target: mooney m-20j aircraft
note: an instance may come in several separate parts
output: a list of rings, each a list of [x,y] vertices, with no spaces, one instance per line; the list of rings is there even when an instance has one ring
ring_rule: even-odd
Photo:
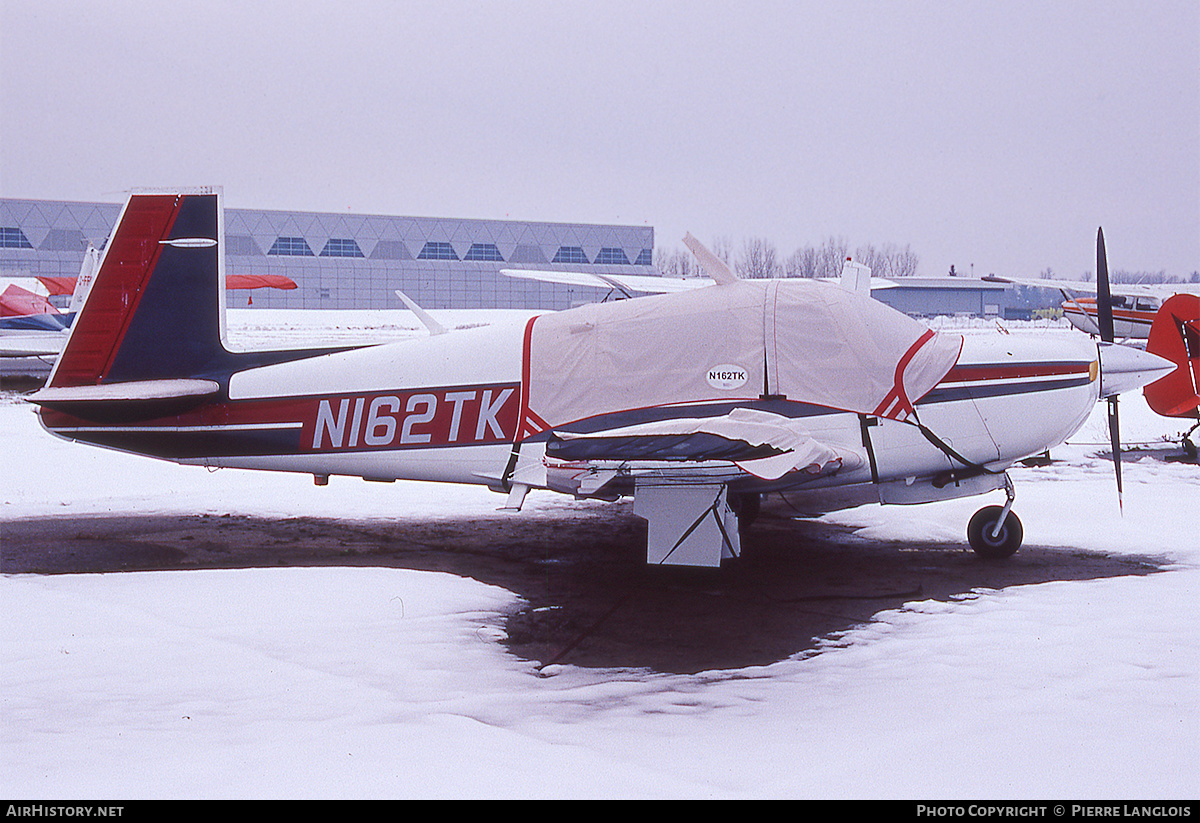
[[[985,556],[1009,556],[1022,542],[1007,467],[1058,444],[1079,428],[1100,398],[1138,387],[1175,366],[1152,355],[1083,338],[1044,340],[941,334],[859,292],[827,282],[738,279],[699,245],[694,247],[715,283],[709,287],[550,312],[513,325],[498,324],[380,345],[339,350],[231,351],[224,342],[222,202],[219,189],[131,194],[106,249],[94,284],[46,387],[30,395],[47,430],[61,437],[194,465],[305,472],[323,482],[331,475],[483,484],[508,495],[507,508],[518,509],[530,488],[609,500],[632,495],[634,512],[647,520],[649,563],[714,566],[742,551],[738,523],[750,519],[762,494],[800,488],[834,499],[913,504],[1005,489],[1006,503],[982,508],[967,527],[971,547]]]

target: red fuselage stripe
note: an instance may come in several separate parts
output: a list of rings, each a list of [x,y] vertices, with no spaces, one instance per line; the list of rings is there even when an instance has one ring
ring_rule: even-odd
[[[974,365],[956,366],[942,379],[941,384],[994,380],[1009,380],[1083,374],[1089,373],[1090,363],[1038,363],[1016,364]]]

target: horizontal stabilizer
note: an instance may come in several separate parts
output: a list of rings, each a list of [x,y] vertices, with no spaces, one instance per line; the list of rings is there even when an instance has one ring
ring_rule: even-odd
[[[216,381],[201,379],[165,379],[108,384],[44,388],[23,398],[34,404],[89,420],[108,420],[116,417],[145,419],[181,412],[219,394],[221,387]]]
[[[86,386],[41,389],[26,397],[28,401],[43,405],[66,402],[121,402],[190,397],[206,397],[216,394],[221,387],[216,381],[201,379],[167,379]]]

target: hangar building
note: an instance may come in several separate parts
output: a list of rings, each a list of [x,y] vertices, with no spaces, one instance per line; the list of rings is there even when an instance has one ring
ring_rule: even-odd
[[[561,309],[606,298],[608,290],[512,278],[499,274],[504,267],[655,276],[653,227],[346,214],[226,208],[226,270],[228,274],[283,275],[297,283],[296,290],[259,289],[229,297],[230,305],[272,308],[335,309],[382,309],[403,307],[395,292],[398,288],[426,309],[488,308]],[[120,213],[120,204],[0,198],[0,277],[77,276],[88,240],[101,247]],[[967,278],[911,278],[894,279],[892,287],[874,289],[872,296],[912,316],[962,315],[1013,318],[1012,290],[1003,284]]]
[[[973,316],[1004,319],[1021,319],[1012,304],[1012,289],[1009,284],[962,277],[925,278],[921,277],[906,277],[892,279],[888,287],[872,289],[872,296],[897,310],[914,317],[955,316]]]
[[[277,308],[367,309],[403,308],[394,291],[399,289],[428,309],[487,308],[560,309],[605,298],[606,290],[510,278],[499,273],[503,267],[594,271],[598,273],[653,275],[653,227],[237,209],[226,208],[226,274],[284,275],[298,284],[295,290],[260,289],[230,297],[231,305]],[[120,213],[120,204],[16,199],[0,198],[0,277],[77,276],[89,241],[101,248]]]

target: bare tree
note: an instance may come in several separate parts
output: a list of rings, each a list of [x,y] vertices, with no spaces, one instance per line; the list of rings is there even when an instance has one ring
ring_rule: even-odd
[[[713,240],[710,246],[710,251],[717,257],[732,268],[733,264],[732,242],[728,236],[719,236]]]
[[[843,237],[829,236],[818,251],[817,264],[817,277],[828,278],[839,277],[849,254],[849,248],[848,241]]]
[[[813,278],[817,277],[818,252],[813,246],[805,246],[794,251],[788,258],[784,265],[784,277]]]
[[[778,254],[774,244],[763,238],[754,237],[745,239],[739,256],[735,265],[735,271],[741,277],[747,279],[764,279],[777,278],[783,274],[783,267],[778,261]]]
[[[891,267],[892,277],[909,277],[916,276],[919,262],[919,258],[911,249],[909,245],[905,245],[902,249],[896,249],[893,256]]]
[[[871,268],[873,276],[887,278],[908,277],[916,275],[918,259],[907,245],[901,248],[893,244],[886,244],[880,247],[868,244],[857,249],[854,260]]]
[[[787,277],[838,279],[850,252],[850,245],[845,237],[829,236],[819,246],[807,245],[797,249],[783,261],[774,244],[763,237],[745,238],[735,260],[732,251],[732,242],[722,235],[709,244],[712,252],[731,267],[740,277],[748,279]],[[852,259],[871,268],[873,276],[894,278],[916,276],[919,259],[909,246],[865,244],[856,248]],[[690,251],[668,250],[660,248],[655,251],[655,265],[661,275],[676,277],[706,276]]]
[[[664,276],[678,278],[694,277],[700,275],[698,264],[690,251],[675,249],[668,251],[660,247],[655,250],[655,266],[659,273]]]
[[[890,261],[885,250],[878,248],[871,244],[857,248],[854,254],[854,261],[871,269],[872,276],[879,277],[890,277]]]
[[[676,276],[671,259],[671,253],[667,251],[663,246],[655,247],[653,260],[654,266],[659,275],[664,276]]]

